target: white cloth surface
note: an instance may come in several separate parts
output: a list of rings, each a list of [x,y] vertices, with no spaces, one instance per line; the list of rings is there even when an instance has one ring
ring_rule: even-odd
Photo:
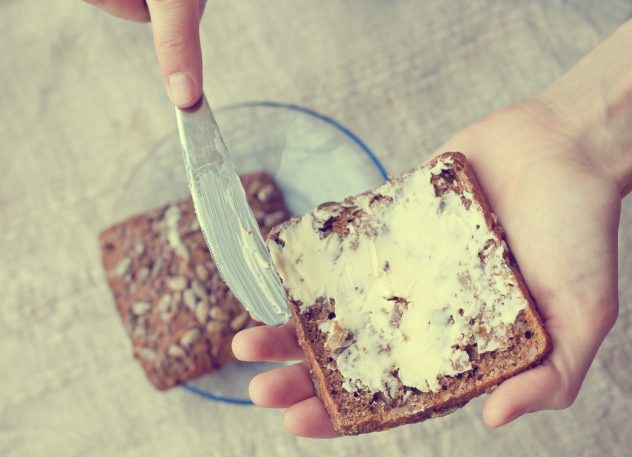
[[[7,457],[56,456],[294,456],[350,455],[427,456],[438,455],[537,456],[624,456],[632,447],[632,198],[625,201],[620,233],[620,318],[599,352],[576,403],[566,411],[535,413],[499,430],[488,430],[480,419],[482,398],[444,418],[376,434],[325,442],[294,438],[282,429],[280,412],[206,402],[180,389],[162,394],[152,389],[133,360],[101,269],[97,231],[114,222],[115,204],[132,171],[176,124],[155,64],[149,27],[113,19],[78,1],[1,0],[0,5],[0,366],[0,455]],[[205,88],[215,106],[247,100],[266,99],[297,103],[335,117],[365,140],[393,174],[417,163],[460,128],[503,105],[533,94],[558,76],[632,14],[630,1],[467,1],[243,1],[209,0],[202,26]]]

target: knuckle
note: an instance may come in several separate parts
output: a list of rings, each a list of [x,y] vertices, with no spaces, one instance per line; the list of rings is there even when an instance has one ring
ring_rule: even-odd
[[[597,312],[597,316],[595,316],[595,320],[600,330],[602,330],[604,334],[608,333],[614,325],[618,317],[619,309],[618,305],[615,304],[614,306],[607,306],[601,309]]]
[[[619,309],[618,301],[606,298],[602,299],[592,300],[586,306],[583,317],[583,321],[587,331],[589,331],[597,337],[604,338],[614,325],[618,317]]]
[[[574,402],[577,397],[577,392],[573,390],[568,389],[564,389],[560,392],[558,392],[555,404],[555,409],[565,409],[570,407]]]
[[[551,407],[553,409],[565,409],[569,407],[574,403],[579,391],[579,386],[575,386],[571,379],[570,375],[565,375],[557,371],[557,385],[558,387],[553,397]],[[563,371],[566,373],[570,373],[568,369]]]

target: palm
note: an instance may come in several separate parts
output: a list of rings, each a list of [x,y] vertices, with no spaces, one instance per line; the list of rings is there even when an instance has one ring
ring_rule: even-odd
[[[598,173],[594,166],[587,162],[576,144],[555,129],[532,117],[532,113],[512,110],[493,117],[470,128],[471,132],[455,137],[457,143],[463,138],[474,139],[477,143],[457,145],[464,151],[472,150],[469,156],[492,204],[508,234],[508,240],[541,313],[546,327],[553,340],[553,351],[542,366],[507,381],[489,398],[484,411],[485,421],[491,425],[499,425],[528,411],[567,407],[572,403],[600,344],[614,322],[618,310],[616,276],[616,240],[620,200],[618,189]]]
[[[484,410],[485,421],[492,426],[503,424],[528,411],[563,408],[571,404],[602,340],[614,322],[617,310],[616,259],[616,237],[620,200],[618,190],[591,167],[573,142],[529,111],[516,107],[495,115],[462,131],[438,151],[461,151],[468,156],[495,211],[508,234],[508,241],[515,255],[553,341],[553,351],[543,364],[505,382],[489,397]],[[300,364],[259,375],[251,384],[251,397],[262,406],[287,408],[284,425],[293,433],[309,436],[336,436],[324,408],[316,398],[306,367]],[[277,360],[297,358],[300,354],[292,329],[287,327],[283,329],[257,328],[243,332],[236,337],[234,347],[237,356],[245,360]]]

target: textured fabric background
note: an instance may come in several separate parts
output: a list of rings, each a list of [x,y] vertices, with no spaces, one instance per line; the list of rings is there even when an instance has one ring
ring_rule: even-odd
[[[78,1],[1,0],[0,13],[0,455],[10,457],[51,456],[292,456],[353,455],[624,456],[632,446],[632,197],[625,202],[620,234],[621,318],[602,347],[575,404],[568,411],[536,413],[500,430],[488,430],[480,420],[481,398],[448,417],[379,434],[328,441],[297,439],[282,431],[280,412],[206,402],[180,389],[161,395],[151,388],[135,364],[103,277],[96,236],[99,230],[112,222],[122,186],[160,139],[175,128],[173,112],[165,96],[153,54],[149,27],[115,20]],[[207,94],[216,106],[255,98],[295,102],[335,117],[369,144],[393,174],[418,162],[460,128],[503,105],[529,95],[550,82],[630,16],[632,2],[619,0],[585,1],[400,1],[247,1],[209,0],[202,26]]]

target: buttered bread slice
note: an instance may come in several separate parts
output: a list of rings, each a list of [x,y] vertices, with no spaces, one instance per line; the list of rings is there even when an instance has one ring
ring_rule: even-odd
[[[464,155],[458,153],[444,153],[429,164],[406,173],[369,192],[335,203],[326,203],[310,214],[292,219],[273,230],[267,243],[286,290],[298,338],[307,358],[316,390],[338,431],[345,434],[367,433],[446,414],[507,378],[538,363],[548,352],[550,343],[528,291],[496,220]]]

